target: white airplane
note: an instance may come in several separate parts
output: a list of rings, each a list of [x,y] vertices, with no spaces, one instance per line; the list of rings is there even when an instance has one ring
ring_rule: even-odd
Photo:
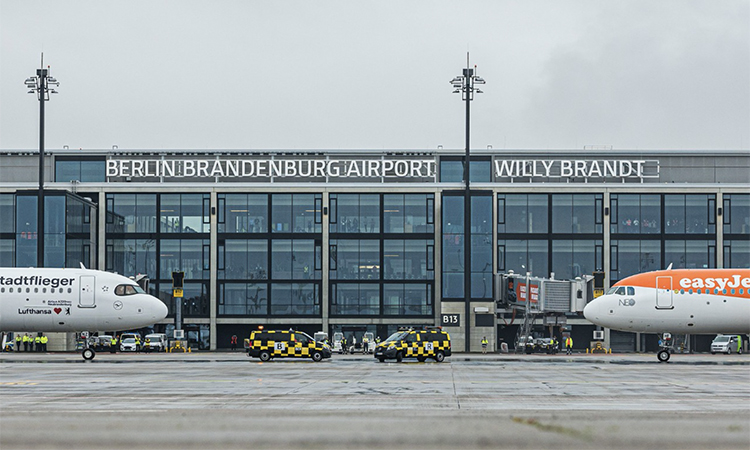
[[[584,316],[594,324],[612,329],[631,332],[694,334],[750,334],[750,269],[681,269],[671,270],[671,266],[666,270],[650,272],[633,275],[618,282],[605,294],[591,301],[584,309]],[[659,361],[665,362],[669,360],[670,354],[669,349],[661,349],[657,354]]]
[[[144,292],[136,282],[121,275],[82,268],[78,269],[30,268],[0,268],[0,330],[19,332],[71,332],[95,330],[117,331],[142,328],[153,324],[165,318],[168,312],[166,305],[160,300]],[[82,354],[85,359],[93,359],[95,354],[92,348],[85,348]]]

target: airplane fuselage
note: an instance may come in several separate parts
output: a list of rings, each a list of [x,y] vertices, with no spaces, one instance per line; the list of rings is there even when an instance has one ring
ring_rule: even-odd
[[[116,331],[146,327],[164,319],[167,314],[166,305],[158,299],[142,291],[134,281],[117,274],[87,269],[17,268],[0,268],[0,331],[43,332],[87,331],[100,330]]]
[[[584,309],[584,316],[594,324],[617,330],[635,332],[701,334],[750,334],[750,269],[677,269],[651,272],[634,275],[618,282],[604,295],[590,302]]]

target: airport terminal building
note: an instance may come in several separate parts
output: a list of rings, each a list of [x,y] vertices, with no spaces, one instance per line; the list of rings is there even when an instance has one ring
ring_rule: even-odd
[[[183,327],[196,347],[207,349],[227,348],[232,334],[244,338],[254,327],[297,328],[306,331],[371,331],[383,338],[400,326],[443,325],[452,334],[454,350],[470,349],[477,352],[485,335],[494,349],[501,340],[511,344],[520,321],[509,311],[497,308],[494,274],[511,272],[565,280],[603,270],[606,287],[631,274],[668,267],[685,268],[750,267],[750,151],[726,150],[473,150],[470,167],[470,227],[465,226],[464,152],[460,150],[409,151],[331,150],[307,151],[131,151],[114,148],[110,150],[51,150],[45,155],[44,242],[46,267],[93,267],[130,276],[148,274],[152,293],[167,303],[171,314],[156,330],[169,332],[174,325],[171,272],[184,271]],[[38,152],[1,150],[0,155],[0,267],[37,266]],[[648,337],[607,330],[607,343],[617,351],[647,350],[652,344]],[[565,325],[580,349],[588,345],[595,327],[578,314],[570,313]],[[470,266],[465,265],[465,239],[470,241]]]

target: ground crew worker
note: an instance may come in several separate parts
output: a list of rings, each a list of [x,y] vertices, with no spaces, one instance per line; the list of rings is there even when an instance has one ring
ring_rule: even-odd
[[[41,339],[39,335],[37,334],[38,335],[34,337],[34,349],[36,352],[40,352],[41,350]]]
[[[235,351],[237,346],[237,336],[235,335],[233,335],[230,340],[231,346],[232,351]]]
[[[16,333],[15,339],[16,351],[19,352],[21,351],[22,336],[20,333]]]
[[[150,344],[150,338],[146,338],[144,348],[146,352],[150,352],[151,349]]]
[[[375,341],[377,345],[378,344],[382,341],[381,340],[380,336],[377,336]]]
[[[743,336],[739,335],[737,337],[737,353],[740,354],[741,354],[742,348],[742,337]]]
[[[347,345],[346,338],[344,337],[342,337],[341,343],[342,349],[342,351],[345,355],[347,352]]]
[[[565,340],[566,353],[567,355],[571,355],[572,354],[572,350],[573,342],[571,337],[569,335]]]
[[[481,341],[482,351],[483,354],[486,354],[487,351],[488,341],[486,337],[487,336],[484,336]]]
[[[28,333],[27,333],[23,335],[22,340],[25,352],[28,352],[29,342],[29,338]]]
[[[47,352],[47,346],[48,338],[46,335],[42,335],[40,339],[41,342],[42,352]]]
[[[116,336],[114,335],[113,335],[110,342],[110,353],[116,353],[117,343],[118,345],[118,340]]]
[[[136,336],[135,339],[136,348],[136,352],[140,353],[141,347],[141,343],[140,338]]]

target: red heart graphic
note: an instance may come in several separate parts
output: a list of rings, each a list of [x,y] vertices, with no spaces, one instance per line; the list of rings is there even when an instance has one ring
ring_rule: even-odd
[[[60,314],[60,313],[62,310],[62,308],[56,307],[58,308],[54,308],[54,310],[56,314]]]

